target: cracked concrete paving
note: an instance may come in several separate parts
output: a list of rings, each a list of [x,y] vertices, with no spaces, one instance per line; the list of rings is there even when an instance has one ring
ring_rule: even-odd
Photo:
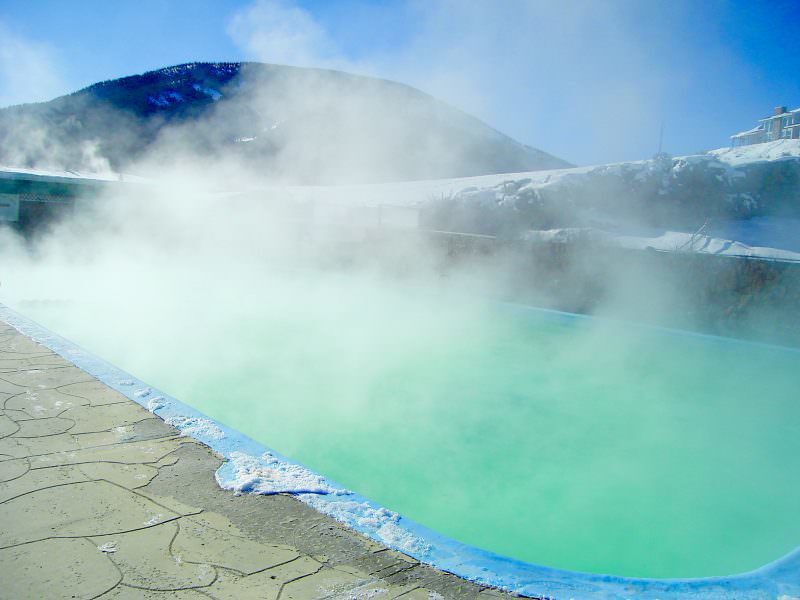
[[[0,599],[96,598],[122,600],[137,598],[191,600],[214,599],[382,599],[431,600],[504,596],[501,592],[477,585],[429,567],[367,539],[287,495],[240,497],[219,488],[212,477],[222,460],[207,447],[188,438],[146,410],[5,324],[0,326]]]

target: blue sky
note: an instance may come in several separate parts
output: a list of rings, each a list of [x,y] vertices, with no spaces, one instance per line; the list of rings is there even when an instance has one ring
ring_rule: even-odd
[[[480,0],[411,0],[403,2],[256,0],[127,1],[0,0],[0,105],[47,99],[107,79],[194,60],[252,60],[343,69],[398,80],[415,86],[473,114],[512,137],[581,165],[645,158],[657,151],[659,125],[664,122],[664,148],[675,155],[727,145],[729,134],[749,127],[780,103],[800,107],[800,1],[648,0]]]

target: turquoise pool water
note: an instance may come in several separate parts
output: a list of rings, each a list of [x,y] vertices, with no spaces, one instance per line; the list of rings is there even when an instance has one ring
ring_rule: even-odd
[[[197,294],[195,303],[153,291],[138,300],[85,298],[56,303],[22,302],[16,308],[46,326],[213,417],[391,509],[458,540],[514,558],[560,568],[628,576],[679,577],[722,575],[753,569],[790,551],[800,543],[800,481],[796,476],[800,452],[800,353],[589,320],[570,320],[422,291],[347,284],[336,278],[289,278],[276,283]]]

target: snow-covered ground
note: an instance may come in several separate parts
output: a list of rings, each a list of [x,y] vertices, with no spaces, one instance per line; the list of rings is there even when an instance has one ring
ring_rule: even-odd
[[[772,161],[784,159],[800,158],[800,140],[794,139],[782,139],[771,142],[731,148],[723,148],[707,153],[732,166],[736,166],[761,161]]]
[[[71,183],[116,182],[120,181],[131,182],[147,182],[148,180],[139,176],[109,172],[95,173],[88,173],[72,171],[52,169],[37,169],[13,167],[0,165],[0,179],[15,179],[26,178],[48,180],[53,181],[64,180]]]
[[[589,228],[566,228],[530,231],[524,237],[530,241],[567,243],[578,238],[629,249],[649,249],[672,252],[692,252],[744,257],[765,258],[787,261],[800,261],[800,220],[764,217],[750,221],[721,223],[709,229],[707,234],[647,228],[634,228],[612,231]],[[791,230],[793,235],[786,235]]]
[[[642,177],[654,169],[654,161],[638,161],[552,170],[484,175],[472,177],[376,184],[365,184],[326,186],[297,186],[279,187],[298,199],[322,199],[332,202],[354,205],[363,204],[382,204],[415,205],[433,198],[467,192],[486,192],[493,189],[514,186],[517,190],[542,188],[566,184],[592,173],[631,173],[636,177]],[[783,159],[800,159],[800,140],[779,140],[779,141],[736,148],[721,148],[704,154],[676,157],[681,165],[698,164],[722,171],[729,171],[735,177],[736,167]]]
[[[758,164],[785,160],[800,161],[800,140],[781,140],[773,142],[736,148],[723,148],[706,153],[671,159],[667,171],[659,161],[641,161],[546,171],[488,175],[464,178],[379,184],[330,186],[295,186],[280,188],[281,193],[297,201],[315,203],[318,213],[321,206],[338,206],[351,208],[348,218],[358,220],[356,209],[367,207],[393,207],[419,211],[428,203],[447,198],[459,198],[462,203],[471,204],[487,214],[505,207],[518,205],[523,198],[539,198],[544,194],[567,201],[574,189],[587,186],[587,181],[617,179],[621,182],[649,183],[656,186],[656,193],[666,196],[674,191],[676,179],[689,170],[699,171],[722,188],[735,190],[729,193],[733,201],[746,205],[757,201],[744,192],[735,193],[737,182],[745,177],[745,169]],[[599,213],[595,207],[577,204],[566,207],[586,222],[576,227],[547,228],[531,231],[524,237],[531,239],[567,241],[577,235],[591,235],[596,241],[631,248],[698,252],[750,257],[765,257],[780,260],[800,260],[800,218],[757,216],[749,218],[712,220],[699,232],[697,227],[684,229],[644,227],[633,219]],[[384,212],[383,225],[393,225],[386,218]],[[405,224],[412,223],[415,219],[404,218]],[[800,203],[800,189],[796,195]]]
[[[417,205],[432,198],[472,191],[483,191],[512,184],[521,189],[539,188],[561,184],[583,175],[595,172],[615,172],[634,171],[640,176],[652,169],[653,162],[644,160],[595,166],[588,166],[565,169],[484,175],[471,177],[375,184],[362,184],[323,186],[276,186],[268,189],[279,189],[298,199],[317,199],[350,205],[375,204]],[[708,163],[713,169],[713,163],[720,163],[735,168],[759,162],[768,162],[786,159],[800,159],[800,140],[783,140],[734,148],[722,148],[703,154],[676,158],[687,163]],[[121,175],[114,173],[80,173],[73,171],[48,170],[19,168],[0,165],[0,177],[21,173],[46,177],[60,177],[70,179],[90,179],[104,181],[118,181]],[[146,179],[133,175],[124,175],[123,180],[142,181]],[[256,189],[266,189],[259,185]]]
[[[21,178],[19,176],[31,176],[52,179],[66,179],[74,181],[79,180],[119,181],[119,175],[108,173],[99,174],[95,173],[79,173],[74,171],[70,171],[50,169],[38,169],[22,168],[0,165],[0,178],[13,179]]]
[[[598,167],[579,167],[575,168],[529,172],[496,174],[459,178],[374,184],[362,184],[327,186],[281,186],[273,189],[285,190],[292,198],[303,201],[315,200],[352,206],[357,205],[380,205],[417,206],[429,200],[473,190],[488,190],[509,183],[521,183],[531,186],[543,186],[557,182],[565,178],[589,172]]]

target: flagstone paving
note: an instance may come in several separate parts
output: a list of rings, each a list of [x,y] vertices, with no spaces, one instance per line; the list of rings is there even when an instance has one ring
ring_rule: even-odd
[[[179,434],[173,427],[40,345],[0,322],[0,599],[97,598],[112,600],[173,598],[181,600],[264,598],[274,600],[318,598],[436,600],[447,598],[484,598],[504,595],[426,566],[409,557],[374,543],[289,496],[238,496],[220,489],[212,476],[222,460],[207,447]]]

